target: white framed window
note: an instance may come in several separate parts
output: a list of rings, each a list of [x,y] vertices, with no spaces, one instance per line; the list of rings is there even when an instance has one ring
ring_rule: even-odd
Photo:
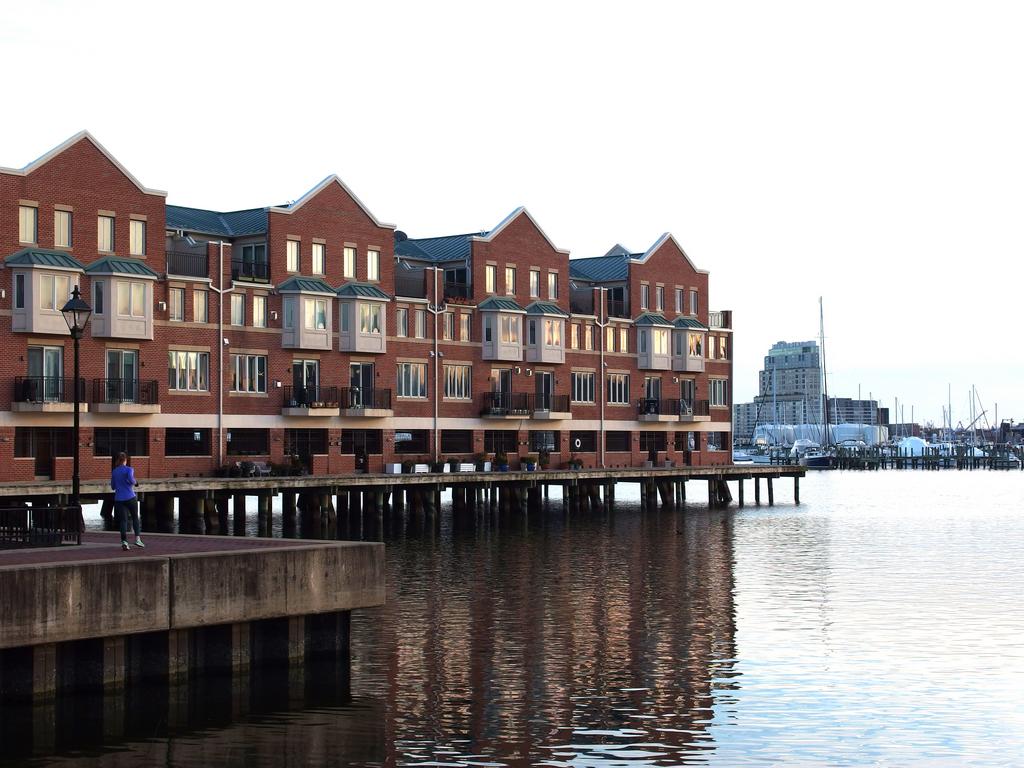
[[[447,341],[454,340],[455,324],[455,318],[454,314],[450,312],[447,312],[442,315],[442,339]]]
[[[528,343],[531,345],[536,345],[537,341],[537,320],[529,320],[528,325]]]
[[[530,277],[529,294],[531,298],[540,298],[540,270],[530,270]]]
[[[262,328],[267,327],[267,297],[262,295],[254,295],[252,300],[253,320],[253,327]]]
[[[506,266],[505,271],[505,291],[506,295],[515,295],[516,267]]]
[[[208,323],[208,291],[205,290],[193,289],[193,322],[200,323]]]
[[[322,275],[325,274],[325,245],[322,243],[317,243],[313,242],[311,248],[311,268],[312,274]]]
[[[703,347],[703,334],[697,333],[688,333],[688,355],[691,357],[703,357],[704,352]]]
[[[559,348],[563,346],[562,335],[562,321],[553,319],[545,319],[544,324],[544,345],[547,347],[555,347]]]
[[[459,314],[459,323],[460,331],[459,333],[460,341],[465,342],[470,341],[471,335],[471,315],[466,313]]]
[[[132,219],[129,223],[129,254],[135,256],[144,256],[146,253],[146,221]]]
[[[367,281],[380,281],[380,253],[376,250],[367,250]]]
[[[93,288],[94,312],[98,315],[105,315],[105,281],[95,281]]]
[[[120,316],[141,318],[145,316],[146,309],[145,304],[145,283],[133,281],[122,281],[117,281],[117,314]]]
[[[381,317],[382,309],[379,304],[365,302],[359,304],[360,332],[364,334],[381,334]]]
[[[472,366],[467,364],[445,364],[444,369],[444,399],[452,399],[467,400],[471,398]]]
[[[664,292],[665,290],[663,286],[656,286],[656,299],[655,304],[656,310],[660,312],[664,310]]]
[[[356,261],[356,248],[348,246],[343,248],[343,276],[346,278],[354,279],[356,275],[356,271],[355,267]]]
[[[405,398],[426,398],[426,363],[400,362],[397,366],[397,396]]]
[[[650,298],[650,287],[646,284],[641,284],[640,305],[641,310],[646,310],[649,308]]]
[[[112,253],[115,249],[115,218],[111,216],[100,215],[97,220],[98,232],[97,243],[97,247],[100,252]]]
[[[286,243],[286,270],[289,272],[300,272],[300,242],[289,239]]]
[[[652,330],[652,350],[654,354],[663,355],[669,354],[669,333],[668,329],[662,329],[656,328]]]
[[[520,343],[520,330],[519,317],[512,315],[501,315],[499,320],[500,326],[500,338],[502,343]]]
[[[184,289],[171,287],[168,292],[169,320],[179,322],[184,320]]]
[[[40,281],[40,301],[39,305],[41,309],[59,311],[69,299],[73,283],[68,275],[42,274]]]
[[[33,244],[37,242],[38,232],[38,211],[36,207],[32,206],[19,206],[19,242]]]
[[[584,326],[584,349],[590,351],[594,350],[594,327],[588,324]]]
[[[488,293],[496,293],[496,285],[497,267],[494,265],[485,265],[485,291]]]
[[[401,337],[408,337],[408,309],[404,308],[396,308],[396,336]]]
[[[422,309],[416,309],[414,318],[415,322],[415,338],[421,339],[426,338],[426,312]]]
[[[628,328],[622,327],[619,332],[619,352],[629,352],[628,335]]]
[[[327,303],[325,299],[318,299],[308,298],[304,300],[304,318],[305,328],[309,330],[325,330],[327,326]]]
[[[709,379],[709,404],[712,406],[728,406],[728,379]]]
[[[548,298],[555,301],[558,297],[558,274],[554,272],[548,272]]]
[[[15,290],[14,301],[14,307],[17,309],[24,309],[26,292],[25,285],[26,275],[23,273],[16,273],[14,281]]]
[[[168,386],[169,390],[188,391],[209,391],[209,353],[192,351],[176,350],[169,350],[168,377]]]
[[[572,324],[570,332],[570,348],[577,351],[580,347],[581,333],[582,329],[580,324]]]
[[[234,326],[245,326],[245,296],[242,294],[233,294],[230,295],[230,324]]]
[[[695,289],[690,289],[690,315],[698,316],[698,291]]]
[[[267,393],[267,359],[266,355],[231,354],[232,378],[231,391],[241,393]]]
[[[609,352],[613,352],[615,347],[615,331],[613,327],[607,326],[605,334],[605,351]]]
[[[608,397],[607,402],[611,404],[629,404],[630,400],[629,385],[629,374],[615,373],[608,375]]]
[[[571,391],[572,401],[578,403],[595,403],[595,373],[591,372],[571,372]]]
[[[54,246],[58,248],[72,248],[72,212],[64,210],[54,210]]]
[[[684,300],[684,292],[682,288],[675,288],[675,310],[677,314],[683,314],[684,305],[683,307]]]

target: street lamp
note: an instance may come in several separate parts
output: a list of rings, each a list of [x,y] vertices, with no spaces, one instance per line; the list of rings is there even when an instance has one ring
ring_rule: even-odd
[[[79,363],[79,342],[92,311],[91,307],[81,297],[79,287],[76,285],[68,302],[62,307],[61,311],[68,326],[74,343],[74,375],[72,385],[74,393],[73,432],[73,468],[71,505],[78,508],[80,528],[83,523],[80,501],[79,422],[80,414]]]

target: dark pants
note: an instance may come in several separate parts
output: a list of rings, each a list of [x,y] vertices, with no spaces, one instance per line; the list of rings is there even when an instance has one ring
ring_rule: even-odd
[[[127,541],[127,535],[128,517],[130,513],[134,531],[136,536],[140,536],[141,530],[137,497],[130,500],[114,502],[115,514],[119,521],[120,531],[122,541]]]

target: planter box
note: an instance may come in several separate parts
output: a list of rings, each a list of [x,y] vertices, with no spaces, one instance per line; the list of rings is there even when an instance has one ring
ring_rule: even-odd
[[[385,474],[402,474],[402,465],[399,463],[391,463],[389,464],[385,464]]]
[[[675,463],[671,460],[665,460],[664,464],[664,468],[673,468],[674,464]]]
[[[482,464],[482,469],[477,471],[489,472],[492,471],[492,462],[488,461],[484,461]]]
[[[645,460],[643,464],[643,468],[648,469],[649,469],[653,468],[654,464],[653,462]]]
[[[476,472],[476,465],[471,463],[460,463],[458,469],[459,472]]]
[[[429,464],[416,464],[413,469],[413,473],[430,473],[431,469]]]

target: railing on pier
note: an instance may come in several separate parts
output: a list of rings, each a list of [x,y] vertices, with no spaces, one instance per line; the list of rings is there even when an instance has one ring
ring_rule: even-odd
[[[57,507],[0,508],[0,549],[31,547],[50,547],[65,544],[81,544],[81,512],[78,506],[55,506]]]
[[[232,259],[231,266],[233,280],[241,280],[253,282],[269,282],[270,278],[270,270],[269,263],[248,261],[239,259]]]
[[[392,406],[392,391],[388,389],[381,389],[373,387],[347,387],[341,389],[340,408],[345,409],[371,409],[390,410]]]
[[[338,387],[332,386],[309,385],[297,387],[287,384],[283,389],[283,399],[284,407],[314,408],[339,408],[339,396]]]
[[[109,404],[133,404],[154,405],[158,404],[158,382],[154,380],[120,379],[93,379],[93,402]]]
[[[482,397],[481,415],[488,416],[512,416],[517,415],[528,416],[532,413],[530,397],[527,393],[497,392],[486,392]]]
[[[16,377],[12,401],[24,403],[42,403],[51,402],[70,403],[74,401],[73,378],[67,377]],[[85,378],[79,378],[79,402],[86,402],[86,395]]]
[[[200,277],[209,277],[208,258],[207,253],[195,253],[179,251],[167,251],[166,256],[166,265],[167,273],[173,275]]]
[[[638,416],[651,415],[662,415],[679,416],[681,411],[681,401],[678,399],[669,399],[641,398],[637,404],[637,408]]]

